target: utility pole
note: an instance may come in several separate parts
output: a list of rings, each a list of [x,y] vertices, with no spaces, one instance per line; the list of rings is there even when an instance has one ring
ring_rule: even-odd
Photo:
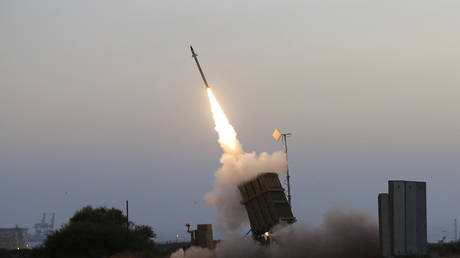
[[[458,240],[457,233],[457,220],[455,217],[454,222],[454,240],[457,241]]]
[[[275,129],[272,136],[273,136],[276,141],[280,141],[279,140],[281,137],[283,140],[285,156],[286,156],[286,175],[288,198],[288,202],[292,209],[291,200],[291,194],[290,181],[290,177],[288,163],[288,155],[287,136],[291,136],[291,133],[280,133],[282,132],[278,129]]]
[[[127,232],[129,232],[129,211],[128,200],[126,200],[126,210],[127,224]]]

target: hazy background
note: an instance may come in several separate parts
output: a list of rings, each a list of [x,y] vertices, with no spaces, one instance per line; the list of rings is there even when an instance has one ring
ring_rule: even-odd
[[[12,1],[0,1],[0,227],[31,226],[41,218],[42,212],[56,212],[57,224],[65,223],[76,210],[87,204],[123,208],[125,199],[130,200],[130,217],[136,223],[152,225],[161,241],[175,238],[176,232],[185,236],[184,223],[212,223],[216,212],[206,206],[202,196],[211,190],[221,153],[202,82],[188,47],[193,44],[216,95],[237,131],[246,151],[274,151],[283,147],[270,136],[275,127],[294,134],[289,140],[294,214],[300,222],[318,225],[327,209],[336,202],[366,211],[377,217],[377,193],[387,191],[387,179],[427,180],[429,240],[438,240],[444,234],[453,239],[453,217],[460,218],[460,34],[459,1],[260,1]]]

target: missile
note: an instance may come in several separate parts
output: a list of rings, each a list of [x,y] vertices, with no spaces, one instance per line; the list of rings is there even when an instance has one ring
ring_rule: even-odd
[[[190,47],[192,54],[192,56],[194,59],[197,65],[198,69],[200,73],[206,88],[210,88],[208,84],[204,74],[202,70],[198,60],[197,57],[198,56],[194,51],[193,47],[191,45]]]

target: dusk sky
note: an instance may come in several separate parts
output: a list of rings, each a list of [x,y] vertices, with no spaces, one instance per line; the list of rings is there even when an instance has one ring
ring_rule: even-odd
[[[202,196],[211,191],[222,151],[218,143],[206,93],[189,48],[193,45],[216,96],[237,132],[245,151],[272,152],[283,148],[270,136],[275,128],[294,134],[288,140],[293,193],[293,213],[300,223],[321,225],[323,214],[334,204],[342,203],[349,209],[363,210],[377,218],[377,194],[387,191],[387,180],[418,180],[427,181],[428,237],[431,242],[445,235],[452,240],[454,217],[460,217],[460,1],[327,1],[30,1],[0,1],[0,227],[31,226],[40,220],[42,213],[56,212],[57,225],[65,224],[75,211],[86,205],[116,207],[124,210],[125,199],[130,201],[130,218],[134,223],[151,225],[161,241],[174,239],[177,233],[186,237],[184,223],[214,223],[216,215],[214,208],[208,207]]]

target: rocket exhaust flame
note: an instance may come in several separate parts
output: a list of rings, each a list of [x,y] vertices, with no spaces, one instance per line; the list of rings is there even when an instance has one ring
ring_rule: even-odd
[[[239,151],[239,143],[236,136],[237,135],[235,130],[228,120],[228,119],[220,105],[212,92],[211,88],[207,88],[207,93],[208,95],[212,113],[215,124],[215,130],[218,132],[219,138],[218,140],[222,148],[226,151],[234,152],[235,153]]]
[[[238,141],[236,137],[236,132],[232,125],[229,123],[228,119],[216,99],[206,79],[197,57],[198,56],[195,52],[192,46],[190,46],[190,49],[204,83],[207,91],[215,124],[215,129],[219,135],[219,142],[224,151],[236,154],[241,151],[241,148]]]
[[[231,232],[237,230],[240,226],[248,221],[247,215],[243,205],[241,203],[241,196],[238,190],[238,185],[251,179],[262,173],[267,171],[274,172],[281,174],[285,171],[286,163],[286,158],[284,153],[279,151],[271,154],[264,152],[257,154],[255,152],[245,153],[237,138],[237,134],[234,128],[230,123],[222,108],[215,97],[211,88],[208,84],[203,71],[198,60],[197,55],[193,48],[190,46],[191,52],[201,76],[208,95],[216,130],[218,134],[218,141],[223,151],[220,161],[223,166],[215,172],[215,179],[214,190],[205,195],[205,199],[208,205],[217,209],[217,220],[216,224],[218,231],[225,232]]]

